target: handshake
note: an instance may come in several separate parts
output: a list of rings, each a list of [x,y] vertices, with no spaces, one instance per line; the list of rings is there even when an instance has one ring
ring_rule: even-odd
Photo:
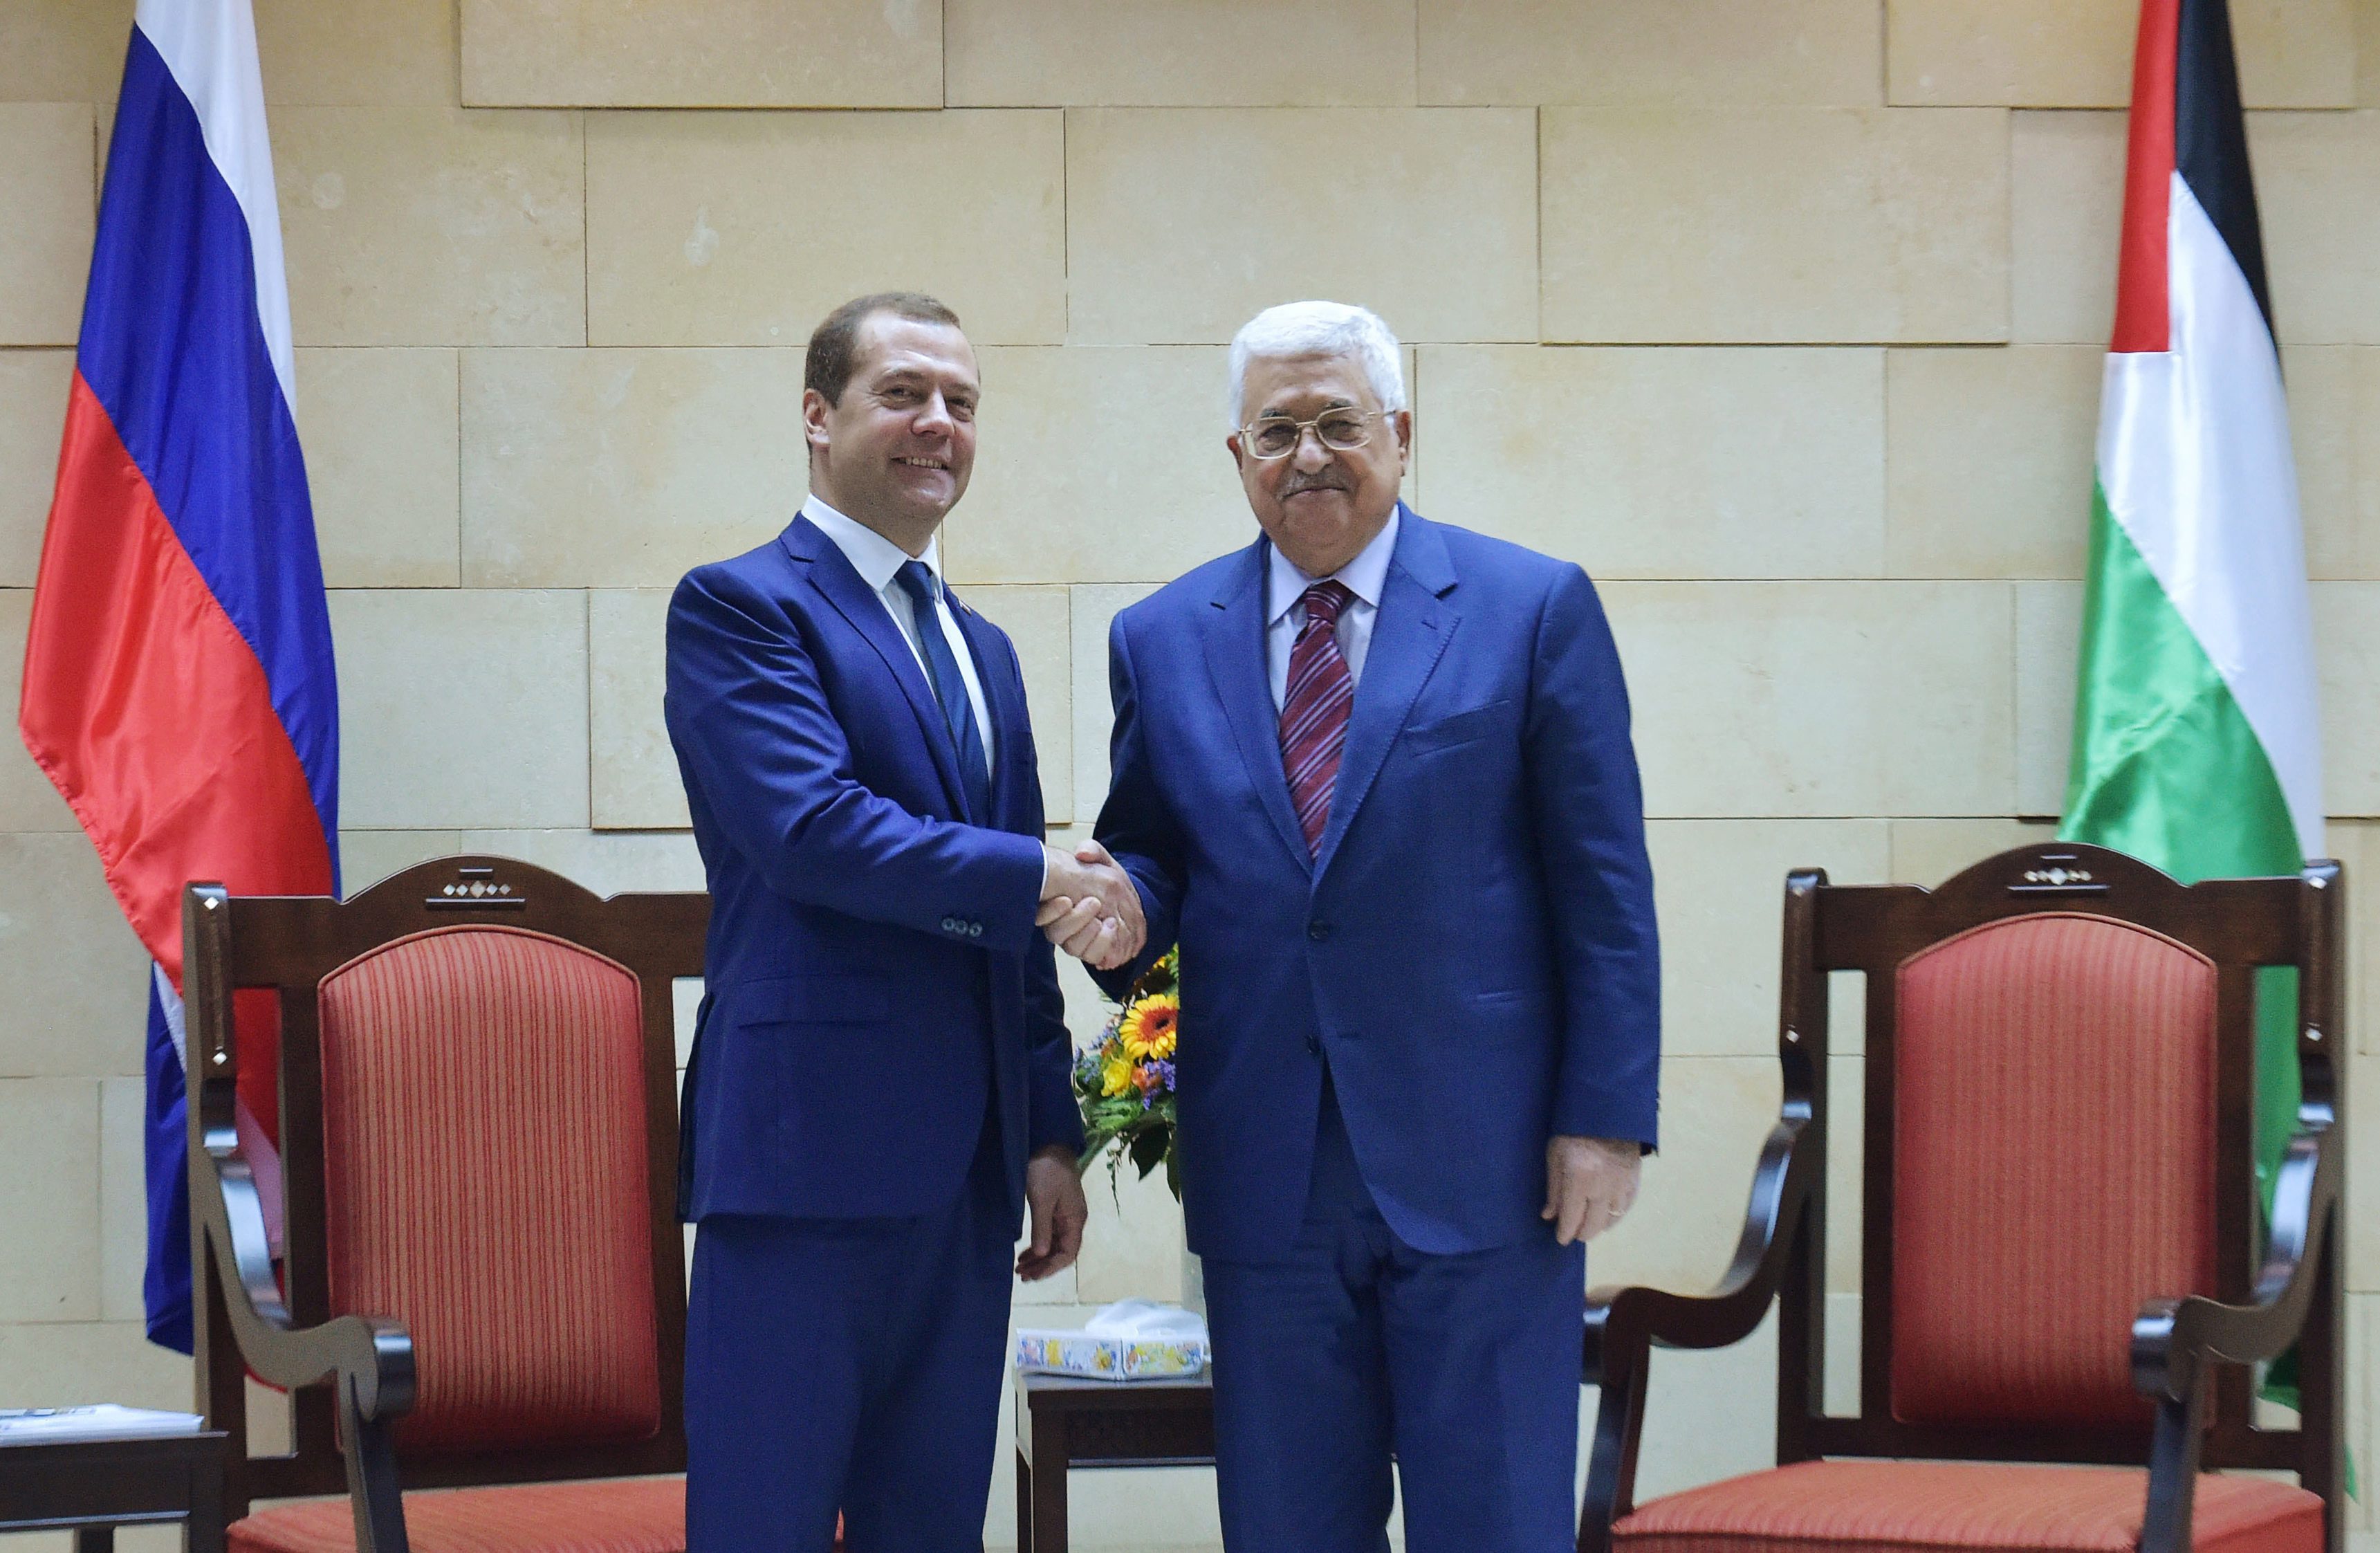
[[[1129,963],[1145,947],[1146,927],[1137,889],[1102,845],[1088,840],[1072,853],[1045,845],[1045,875],[1037,923],[1054,944],[1096,970],[1111,970]]]

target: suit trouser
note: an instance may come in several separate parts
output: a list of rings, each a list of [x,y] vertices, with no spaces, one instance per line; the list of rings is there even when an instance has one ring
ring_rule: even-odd
[[[698,1225],[691,1277],[686,1354],[687,1523],[689,1553],[827,1553],[840,1508],[851,1553],[979,1553],[994,1457],[1016,1235],[993,1122],[988,1121],[966,1182],[948,1207],[917,1218],[794,1219],[711,1215]]]
[[[1307,1211],[1289,1259],[1265,1263],[1205,1262],[1204,1274],[1213,1351],[1220,1504],[1228,1553],[1387,1553],[1394,1451],[1408,1553],[1571,1553],[1573,1507],[1585,1270],[1584,1245],[1558,1246],[1549,1226],[1515,1244],[1471,1254],[1432,1255],[1410,1247],[1386,1225],[1357,1170],[1331,1086],[1326,1080]]]

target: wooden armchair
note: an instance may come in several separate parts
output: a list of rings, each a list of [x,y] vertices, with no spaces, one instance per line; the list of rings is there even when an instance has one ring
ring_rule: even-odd
[[[2340,1239],[2343,880],[2337,864],[2313,863],[2296,878],[2209,880],[2189,888],[2117,853],[2053,843],[2018,849],[1977,864],[1940,888],[1830,886],[1817,870],[1786,881],[1781,1025],[1783,1112],[1761,1156],[1737,1253],[1718,1288],[1696,1298],[1631,1287],[1592,1292],[1585,1320],[1585,1378],[1602,1389],[1578,1547],[1582,1553],[1815,1553],[1819,1548],[2338,1553],[2343,1539]],[[1716,1349],[1751,1333],[1778,1301],[1777,1468],[1635,1505],[1632,1492],[1650,1345]],[[1865,972],[1865,1096],[1858,1413],[1830,1417],[1824,1407],[1828,972]],[[2262,1265],[2250,1137],[2257,968],[2297,967],[2301,1103],[2282,1170]],[[2296,1345],[2302,1410],[2296,1429],[2255,1427],[2249,1366]],[[2299,1480],[2214,1475],[2221,1467],[2282,1469]]]
[[[709,899],[700,893],[596,897],[559,876],[508,859],[463,856],[413,867],[344,904],[322,898],[231,898],[218,885],[192,884],[185,894],[186,1003],[199,1409],[231,1436],[228,1546],[237,1553],[471,1549],[473,1553],[684,1553],[683,1477],[686,1451],[681,1407],[685,1314],[683,1244],[674,1212],[677,1159],[673,978],[700,975]],[[286,1243],[276,1267],[254,1180],[234,1135],[233,990],[274,989],[281,1012],[280,1109]],[[292,1453],[249,1458],[244,1374],[293,1392]],[[249,1514],[252,1500],[346,1493],[347,1499],[275,1506]]]

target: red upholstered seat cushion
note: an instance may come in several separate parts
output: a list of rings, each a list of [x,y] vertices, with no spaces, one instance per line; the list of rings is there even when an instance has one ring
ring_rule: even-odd
[[[2082,913],[2016,916],[1971,930],[1914,954],[1897,970],[1892,1189],[1892,1415],[1905,1422],[2146,1425],[2151,1410],[2131,1383],[2130,1326],[2144,1299],[2213,1292],[2216,1195],[2216,966],[2194,949],[2142,927]]]
[[[447,1451],[644,1439],[662,1426],[646,1067],[639,982],[625,967],[579,946],[518,928],[470,926],[420,932],[379,947],[329,974],[319,986],[329,1292],[334,1312],[388,1316],[405,1323],[415,1344],[419,1401],[395,1428],[401,1450]]]
[[[1613,1536],[1631,1553],[1805,1553],[1819,1547],[1864,1553],[1998,1553],[2046,1549],[2093,1553],[2133,1553],[2143,1523],[2147,1475],[2139,1470],[1991,1464],[1831,1461],[1799,1463],[1718,1483],[1654,1501],[1616,1523]],[[2301,1487],[2266,1479],[2203,1475],[2197,1479],[2192,1546],[2204,1553],[2320,1553],[2324,1538],[2322,1500]]]
[[[556,1483],[405,1495],[405,1513],[412,1553],[686,1553],[684,1479],[669,1478]],[[282,1505],[258,1512],[229,1526],[228,1553],[354,1553],[354,1513],[347,1498]]]

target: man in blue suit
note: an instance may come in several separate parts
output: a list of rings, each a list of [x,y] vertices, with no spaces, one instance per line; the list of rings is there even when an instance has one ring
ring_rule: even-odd
[[[686,1366],[690,1547],[826,1553],[840,1509],[852,1553],[979,1553],[1004,1365],[1012,1254],[1027,1203],[1033,1235],[1014,1271],[1038,1280],[1074,1261],[1087,1212],[1074,1161],[1082,1139],[1050,940],[1099,961],[1140,946],[1136,898],[1114,869],[1049,847],[1019,662],[1007,637],[943,587],[936,531],[969,480],[979,390],[975,358],[953,313],[929,297],[885,293],[837,309],[809,341],[803,403],[811,490],[799,516],[773,543],[688,574],[668,613],[665,710],[712,896],[703,1003],[682,1101],[681,1216],[696,1224]]]
[[[1183,1008],[1177,1049],[1181,1166],[1189,1245],[1202,1256],[1214,1355],[1221,1521],[1229,1553],[1386,1553],[1394,1452],[1409,1553],[1557,1553],[1572,1547],[1584,1244],[1625,1213],[1656,1129],[1658,957],[1639,787],[1619,657],[1593,588],[1579,567],[1418,516],[1397,500],[1412,436],[1397,341],[1367,310],[1307,302],[1261,313],[1232,343],[1233,455],[1263,536],[1120,613],[1111,630],[1112,785],[1097,832],[1141,891],[1151,954],[1179,938]]]

